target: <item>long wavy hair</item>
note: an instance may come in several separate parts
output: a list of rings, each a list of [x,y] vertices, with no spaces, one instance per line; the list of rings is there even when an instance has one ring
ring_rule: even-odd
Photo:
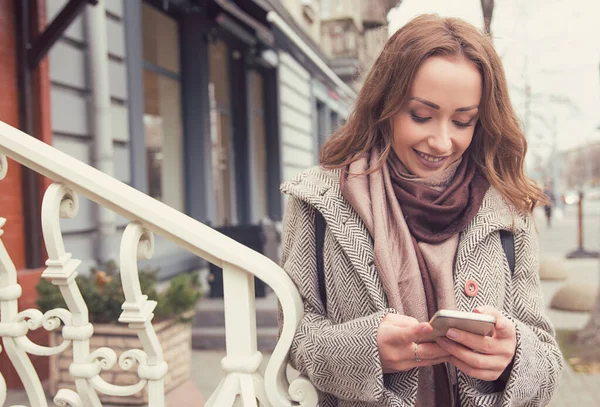
[[[489,182],[495,188],[520,211],[529,212],[547,200],[541,189],[524,174],[524,161],[527,148],[526,139],[510,101],[505,75],[501,61],[488,36],[461,19],[440,17],[435,15],[422,15],[414,19],[399,30],[387,41],[381,53],[368,73],[346,124],[336,131],[324,145],[320,154],[320,164],[326,168],[344,168],[366,154],[376,145],[380,146],[381,156],[379,162],[371,166],[369,173],[378,170],[385,162],[392,148],[392,118],[408,100],[415,74],[423,62],[430,56],[462,56],[471,61],[478,69],[482,77],[482,94],[479,119],[475,127],[473,140],[467,151]]]

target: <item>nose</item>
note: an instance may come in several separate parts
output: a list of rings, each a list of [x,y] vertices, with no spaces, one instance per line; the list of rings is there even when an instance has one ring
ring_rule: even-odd
[[[442,125],[435,134],[430,136],[428,139],[428,144],[434,154],[444,155],[451,151],[452,145],[452,141],[450,136],[448,127],[446,125]]]

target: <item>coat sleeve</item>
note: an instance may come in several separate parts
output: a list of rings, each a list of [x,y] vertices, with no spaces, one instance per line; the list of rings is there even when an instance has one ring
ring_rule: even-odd
[[[511,317],[516,325],[517,339],[517,345],[513,367],[507,383],[505,391],[506,405],[546,406],[550,401],[557,387],[559,377],[563,367],[563,359],[555,337],[554,327],[545,314],[539,274],[539,254],[538,233],[535,227],[534,219],[530,216],[525,219],[525,232],[516,236],[516,268],[512,286],[514,297],[514,303]]]
[[[558,380],[563,367],[563,358],[555,338],[554,327],[545,314],[539,274],[538,245],[538,237],[533,218],[526,217],[524,231],[515,234],[516,266],[512,281],[513,305],[511,312],[503,312],[516,326],[517,345],[512,368],[502,391],[491,394],[483,394],[473,391],[477,388],[482,389],[492,382],[475,381],[479,383],[466,390],[467,398],[465,405],[490,405],[508,407],[525,406],[529,407],[546,406],[550,401],[558,385]],[[498,383],[494,383],[496,388]]]
[[[305,314],[299,323],[290,351],[290,362],[293,367],[308,378],[319,391],[331,394],[340,399],[369,402],[377,402],[382,396],[384,388],[382,371],[377,344],[377,333],[380,322],[388,311],[383,311],[343,323],[335,324],[327,317],[319,295],[316,261],[314,209],[298,199],[291,197],[287,204],[283,222],[282,249],[282,266],[292,279],[299,290],[303,301]]]

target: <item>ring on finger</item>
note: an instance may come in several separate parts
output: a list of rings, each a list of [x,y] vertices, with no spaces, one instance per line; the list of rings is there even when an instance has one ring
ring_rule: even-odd
[[[415,357],[415,361],[417,362],[421,362],[423,360],[419,357],[418,352],[418,344],[416,343],[413,344],[413,349]]]

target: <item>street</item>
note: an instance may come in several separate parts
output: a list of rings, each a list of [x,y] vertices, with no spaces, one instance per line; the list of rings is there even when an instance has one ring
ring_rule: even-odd
[[[536,218],[538,222],[540,235],[540,259],[549,258],[564,259],[566,254],[577,248],[577,206],[568,206],[562,215],[558,210],[558,217],[553,220],[551,229],[547,227],[543,211],[536,211]],[[572,406],[589,407],[600,405],[600,375],[577,373],[565,362],[565,366],[558,390],[551,404],[552,407]],[[565,261],[569,277],[564,281],[542,281],[542,287],[545,303],[549,304],[555,292],[565,284],[578,283],[597,285],[600,279],[600,260],[586,259],[574,259]],[[583,218],[584,232],[584,248],[589,251],[600,251],[600,212],[596,202],[590,202],[585,207],[586,213]],[[585,325],[589,318],[589,313],[570,312],[555,310],[547,308],[546,313],[553,323],[556,329],[579,329]]]
[[[553,213],[552,227],[548,228],[546,224],[546,220],[542,209],[538,208],[535,213],[540,233],[540,254],[551,254],[555,256],[563,256],[577,248],[577,205],[566,205],[565,210],[555,209]],[[584,215],[583,219],[584,231],[584,248],[587,250],[600,250],[600,201],[584,202]]]

